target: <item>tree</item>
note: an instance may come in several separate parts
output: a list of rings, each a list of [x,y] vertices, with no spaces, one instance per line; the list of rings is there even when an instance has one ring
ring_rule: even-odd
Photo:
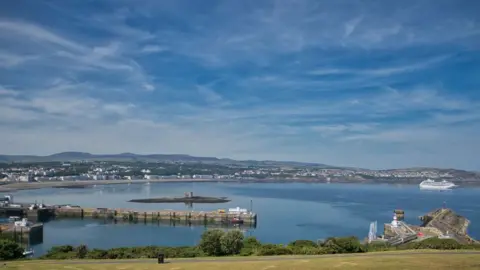
[[[256,248],[261,246],[261,242],[255,237],[254,236],[250,236],[244,239],[244,247],[247,248]]]
[[[225,255],[230,255],[239,254],[241,249],[243,248],[243,244],[244,236],[239,230],[232,230],[223,235],[220,240],[222,250]]]
[[[23,257],[23,248],[18,244],[10,240],[0,240],[0,260],[10,260],[17,259]]]
[[[88,249],[86,245],[81,245],[77,247],[75,251],[76,251],[77,257],[78,258],[82,259],[85,258],[88,252]]]
[[[221,246],[221,241],[222,235],[223,237],[225,233],[220,230],[217,229],[213,230],[208,230],[202,234],[199,246],[202,251],[206,254],[210,256],[219,256],[223,255],[222,244]]]

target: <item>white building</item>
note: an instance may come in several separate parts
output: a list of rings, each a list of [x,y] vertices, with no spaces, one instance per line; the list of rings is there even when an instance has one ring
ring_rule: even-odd
[[[23,175],[19,176],[18,180],[21,182],[32,182],[33,180],[33,176],[30,174],[26,175]]]
[[[239,207],[235,207],[237,208],[229,208],[228,212],[231,214],[237,214],[248,213],[248,210],[247,209],[243,209]]]

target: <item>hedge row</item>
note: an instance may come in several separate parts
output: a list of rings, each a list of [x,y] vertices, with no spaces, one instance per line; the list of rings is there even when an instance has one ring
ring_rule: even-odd
[[[80,258],[95,259],[121,259],[144,258],[156,258],[159,253],[163,253],[166,258],[183,258],[230,255],[249,256],[297,255],[314,255],[368,252],[419,249],[434,249],[441,250],[464,249],[475,249],[480,250],[480,245],[462,245],[452,239],[448,239],[430,238],[420,242],[416,242],[394,247],[385,243],[367,244],[361,244],[359,240],[355,237],[347,237],[329,238],[318,244],[312,241],[306,240],[299,240],[292,242],[287,245],[277,244],[262,244],[254,237],[250,237],[243,239],[243,235],[231,232],[227,233],[217,230],[205,232],[198,246],[172,247],[163,247],[155,246],[115,248],[107,250],[94,249],[89,250],[84,246],[76,247],[68,246],[54,247],[45,255],[40,258],[45,259],[76,259]],[[234,242],[239,239],[242,242]]]
[[[107,250],[97,249],[89,249],[84,245],[76,247],[67,245],[54,247],[39,259],[53,259],[57,260],[70,259],[123,259],[146,258],[156,258],[160,252],[167,258],[184,258],[214,256],[262,256],[285,255],[313,255],[368,252],[377,251],[403,250],[412,249],[436,249],[441,250],[464,249],[475,249],[480,250],[480,245],[462,245],[452,239],[430,238],[420,242],[414,242],[394,247],[385,243],[363,244],[355,237],[345,237],[329,238],[319,244],[308,240],[296,240],[287,245],[275,244],[263,244],[254,237],[245,238],[241,232],[237,231],[224,232],[220,230],[209,230],[204,233],[198,246],[168,247],[157,246],[112,248]],[[0,240],[0,260],[14,259],[21,257],[21,249],[16,243],[6,240]]]

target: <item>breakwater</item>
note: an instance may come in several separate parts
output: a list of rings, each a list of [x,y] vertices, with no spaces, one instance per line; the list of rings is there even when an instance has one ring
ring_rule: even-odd
[[[43,224],[40,223],[32,224],[28,226],[16,226],[12,223],[8,224],[0,225],[0,238],[13,240],[14,242],[22,244],[31,245],[39,244],[43,242],[44,235],[43,230]]]
[[[53,208],[55,218],[82,218],[104,219],[111,220],[115,222],[131,222],[135,223],[140,222],[163,222],[167,221],[171,223],[202,224],[246,224],[255,227],[257,222],[257,214],[250,212],[243,212],[209,211],[185,211],[163,210],[150,211],[126,209],[96,208],[67,207]]]
[[[129,222],[134,223],[145,222],[168,222],[173,224],[178,223],[182,223],[190,225],[229,224],[245,224],[252,227],[256,227],[257,220],[257,216],[254,212],[240,211],[233,212],[224,210],[210,211],[188,211],[166,210],[154,210],[150,211],[119,208],[85,208],[77,206],[50,206],[45,208],[35,209],[30,209],[26,207],[6,207],[0,208],[0,214],[6,217],[11,216],[25,217],[34,222],[45,222],[51,219],[72,218],[78,218],[82,219],[86,218],[110,220],[114,222]]]

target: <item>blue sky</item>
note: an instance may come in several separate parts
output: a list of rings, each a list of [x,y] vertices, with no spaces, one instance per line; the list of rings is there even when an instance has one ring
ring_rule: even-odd
[[[96,153],[177,153],[245,159],[295,160],[371,168],[393,168],[415,166],[452,167],[479,170],[480,138],[480,2],[471,0],[457,1],[432,0],[414,1],[307,1],[229,1],[86,0],[70,1],[35,1],[18,0],[0,2],[0,152],[7,154],[48,154],[64,151],[82,151]]]

